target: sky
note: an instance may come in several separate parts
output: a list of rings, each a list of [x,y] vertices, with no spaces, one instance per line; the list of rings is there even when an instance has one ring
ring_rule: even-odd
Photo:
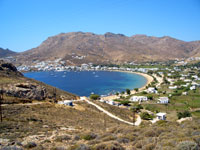
[[[21,52],[38,46],[50,36],[56,35],[60,33],[74,32],[78,31],[87,32],[92,32],[98,34],[103,34],[107,32],[120,33],[129,36],[137,34],[145,34],[149,36],[155,36],[159,37],[166,36],[170,36],[181,40],[188,41],[200,40],[200,0],[0,0],[0,47],[9,49],[17,52]]]

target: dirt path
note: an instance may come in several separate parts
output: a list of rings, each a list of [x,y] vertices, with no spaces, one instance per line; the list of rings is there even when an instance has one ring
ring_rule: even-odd
[[[94,106],[98,109],[112,118],[113,118],[124,123],[131,125],[139,126],[140,125],[142,120],[141,119],[139,115],[137,115],[137,118],[135,123],[133,124],[132,122],[126,121],[118,117],[107,111],[98,105],[88,100],[85,100],[86,102]]]
[[[37,102],[33,103],[26,103],[12,104],[2,104],[1,106],[15,105],[26,106],[37,105],[47,103],[45,102]]]

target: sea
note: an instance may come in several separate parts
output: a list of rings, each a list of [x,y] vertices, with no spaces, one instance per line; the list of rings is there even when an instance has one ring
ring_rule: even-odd
[[[121,92],[126,90],[127,89],[131,89],[143,87],[146,83],[147,82],[146,78],[140,75],[132,73],[112,71],[64,71],[60,72],[50,71],[44,71],[40,72],[32,72],[24,73],[24,76],[35,79],[37,80],[61,89],[80,96],[88,96],[92,94],[96,94],[104,96],[114,94],[117,92]]]

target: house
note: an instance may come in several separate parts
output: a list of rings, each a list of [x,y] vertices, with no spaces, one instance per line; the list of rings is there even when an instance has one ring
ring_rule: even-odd
[[[177,86],[169,86],[169,89],[173,89],[171,90],[177,89]]]
[[[147,93],[157,93],[157,91],[154,87],[150,87],[147,89]]]
[[[161,112],[156,114],[157,118],[157,119],[162,120],[166,120],[166,113],[163,113]]]
[[[182,95],[188,95],[188,92],[182,92]]]
[[[64,105],[73,106],[73,101],[69,100],[65,100],[63,101],[59,101],[58,104]]]
[[[130,99],[131,101],[136,102],[147,101],[149,99],[145,96],[132,96]]]
[[[115,102],[113,101],[106,101],[106,103],[111,105],[115,105]]]
[[[158,103],[164,104],[168,104],[169,102],[169,98],[167,97],[161,97],[157,100],[160,101]]]
[[[196,88],[196,86],[192,86],[191,85],[190,90],[195,90]]]

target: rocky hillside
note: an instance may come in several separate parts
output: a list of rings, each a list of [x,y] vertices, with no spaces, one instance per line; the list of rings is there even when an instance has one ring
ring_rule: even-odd
[[[53,98],[54,90],[55,88],[35,80],[24,77],[22,73],[18,72],[15,66],[9,63],[3,62],[5,61],[0,61],[0,89],[1,91],[2,89],[5,94],[5,103],[11,103],[26,102],[30,102],[33,100],[52,100]],[[75,95],[65,92],[61,90],[57,89],[56,93],[57,95],[57,99],[74,99],[78,98]]]
[[[16,53],[17,52],[10,51],[12,50],[0,48],[0,58],[11,56],[15,55]]]
[[[136,62],[155,61],[165,61],[177,58],[185,58],[199,54],[200,41],[191,42],[187,42],[175,39],[167,36],[161,37],[155,37],[143,35],[136,35],[129,37],[121,34],[107,33],[103,35],[99,35],[91,33],[77,32],[72,32],[70,33],[62,33],[58,35],[50,37],[37,47],[22,53],[18,56],[17,60],[23,62],[27,61],[29,62],[37,60],[54,60],[58,58],[61,58],[69,64],[78,64],[90,62],[97,63],[120,63],[136,61]]]

